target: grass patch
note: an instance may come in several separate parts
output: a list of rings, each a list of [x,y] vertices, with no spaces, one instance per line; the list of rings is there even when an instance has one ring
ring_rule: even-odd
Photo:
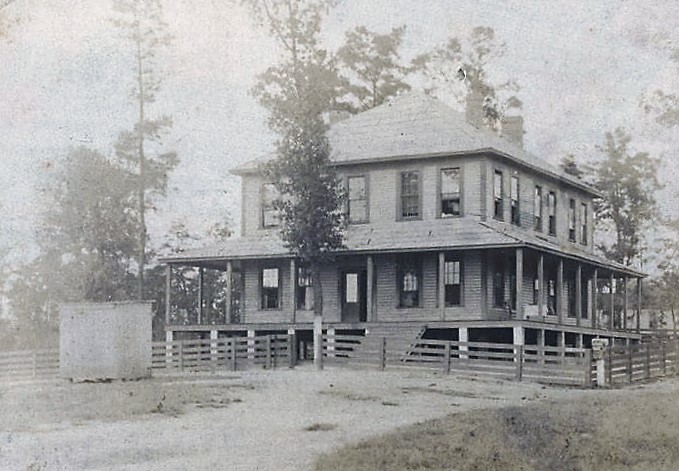
[[[316,471],[401,470],[486,470],[490,471],[547,469],[561,471],[600,469],[626,470],[631,469],[679,470],[679,399],[670,393],[640,393],[630,397],[615,396],[611,399],[590,398],[577,401],[531,405],[493,410],[479,410],[421,423],[323,455],[316,462]]]
[[[359,394],[351,392],[344,391],[338,390],[324,390],[319,392],[319,394],[337,397],[343,399],[351,401],[380,401],[380,397]]]
[[[308,426],[304,428],[304,430],[310,432],[325,431],[329,431],[333,430],[338,426],[334,424],[322,423],[315,423],[313,424]]]

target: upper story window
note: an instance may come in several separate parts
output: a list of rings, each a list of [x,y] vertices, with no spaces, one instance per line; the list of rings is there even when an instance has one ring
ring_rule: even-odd
[[[262,227],[273,227],[279,225],[280,220],[278,212],[274,207],[274,203],[278,197],[278,191],[274,183],[266,183],[262,185],[261,192],[261,223]]]
[[[542,230],[542,219],[543,215],[542,198],[542,186],[535,186],[534,199],[534,230],[541,232]]]
[[[494,174],[493,194],[494,198],[494,217],[501,220],[503,219],[503,173],[497,169]]]
[[[412,219],[421,217],[420,198],[420,185],[419,172],[415,171],[401,173],[401,218],[406,219]]]
[[[368,221],[368,210],[367,197],[366,176],[353,176],[348,178],[348,217],[350,223],[362,223]]]
[[[554,236],[556,235],[556,222],[557,204],[556,195],[554,191],[550,191],[548,195],[548,231],[549,235]]]
[[[407,257],[400,261],[398,273],[399,297],[399,307],[407,308],[420,306],[421,298],[422,280],[421,267],[419,262],[416,258]]]
[[[442,169],[440,173],[440,205],[441,217],[461,216],[461,173],[460,168],[450,168],[446,169]]]
[[[588,245],[588,207],[586,203],[581,203],[580,210],[581,235],[581,245]]]
[[[570,241],[575,242],[576,240],[576,203],[575,199],[570,198],[569,201],[569,209],[568,218],[569,224],[569,231],[568,236]]]
[[[261,272],[260,283],[261,281],[261,309],[276,309],[280,308],[280,285],[279,268],[264,268]]]
[[[520,194],[519,179],[516,175],[511,177],[510,194],[511,216],[511,222],[516,225],[520,225]]]
[[[457,258],[446,256],[444,263],[444,287],[445,291],[444,295],[445,301],[445,306],[458,306],[462,304],[462,262]]]
[[[296,297],[297,308],[301,310],[312,310],[314,306],[312,277],[310,269],[307,267],[298,267]]]

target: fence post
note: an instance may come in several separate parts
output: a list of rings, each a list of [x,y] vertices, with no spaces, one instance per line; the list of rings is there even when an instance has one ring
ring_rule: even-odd
[[[651,344],[647,342],[646,347],[646,358],[645,367],[646,379],[650,379],[651,378],[650,359],[651,354],[650,350]]]
[[[184,367],[184,341],[183,339],[179,341],[179,365],[180,371],[182,371],[183,373]]]
[[[449,340],[445,345],[444,350],[444,371],[446,374],[450,374],[451,366],[451,344]]]
[[[232,371],[236,371],[237,367],[237,337],[232,337],[229,341],[229,348],[231,356],[230,361],[231,359],[231,369]]]
[[[516,380],[521,382],[522,378],[523,359],[523,355],[524,345],[515,345],[515,350],[516,372]]]
[[[662,367],[663,376],[665,376],[667,372],[666,365],[666,342],[662,340],[661,345],[662,366]]]
[[[628,367],[629,383],[631,384],[633,381],[633,349],[632,345],[627,345],[626,347],[628,351]]]
[[[265,338],[266,352],[266,360],[265,364],[268,370],[272,367],[271,363],[271,359],[272,361],[271,354],[271,335],[267,335]]]
[[[289,368],[294,368],[296,364],[296,334],[288,334],[288,352]]]
[[[612,365],[612,354],[613,346],[611,345],[608,349],[608,363],[607,367],[608,379],[608,384],[611,385],[613,384]]]
[[[592,387],[592,350],[584,350],[585,375],[585,381],[584,383],[585,387],[590,388]],[[598,373],[597,376],[598,379]],[[598,361],[597,364],[598,366]]]
[[[382,341],[381,362],[381,370],[384,370],[386,367],[386,362],[387,342],[386,337],[382,337]]]

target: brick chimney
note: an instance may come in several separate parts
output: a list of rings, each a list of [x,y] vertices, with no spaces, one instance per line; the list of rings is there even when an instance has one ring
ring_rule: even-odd
[[[522,116],[504,116],[501,121],[501,130],[500,135],[509,141],[523,148],[523,139],[524,131],[523,126],[524,122]]]
[[[483,108],[484,98],[483,94],[475,90],[470,90],[467,95],[466,102],[466,121],[478,128],[482,128],[484,126],[483,117]]]

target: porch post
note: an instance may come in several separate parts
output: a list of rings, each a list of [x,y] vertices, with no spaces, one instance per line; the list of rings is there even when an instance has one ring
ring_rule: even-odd
[[[545,319],[545,313],[544,286],[544,254],[540,252],[539,256],[537,273],[538,271],[538,311],[540,318],[544,323]]]
[[[368,254],[367,259],[367,287],[366,291],[367,299],[366,314],[366,318],[368,322],[374,322],[375,320],[374,304],[373,302],[374,294],[373,290],[374,286],[374,261],[372,256]]]
[[[576,303],[576,325],[579,326],[581,325],[582,311],[582,268],[580,263],[578,263],[576,269],[576,287],[575,285],[576,293],[575,292],[576,297],[575,301]]]
[[[468,352],[469,348],[467,344],[468,340],[468,327],[460,327],[458,330],[458,341],[460,342],[459,347],[459,359],[468,359],[468,354],[463,354],[460,352]]]
[[[294,323],[296,322],[296,302],[297,278],[297,264],[294,258],[290,260],[290,283],[289,296],[291,316],[291,322]]]
[[[592,309],[591,320],[593,329],[598,327],[598,322],[596,318],[598,309],[598,268],[595,268],[594,270],[592,286],[592,303],[591,301]]]
[[[516,297],[516,318],[522,321],[523,317],[523,248],[517,248],[516,251],[515,263],[516,291],[515,295]]]
[[[199,266],[198,292],[198,304],[197,323],[202,325],[203,311],[203,288],[204,268]]]
[[[444,252],[439,252],[438,255],[438,304],[440,315],[440,320],[445,320],[445,256]]]
[[[171,281],[172,265],[168,264],[166,268],[166,281],[165,304],[165,326],[170,325],[171,317]]]
[[[636,331],[639,335],[640,331],[640,319],[642,300],[642,278],[640,277],[638,278],[637,279],[637,306],[636,327]]]
[[[226,279],[225,314],[225,323],[233,323],[232,306],[232,297],[233,283],[232,279],[233,275],[233,270],[232,261],[228,259],[226,270]]]
[[[611,271],[610,278],[609,301],[610,309],[610,313],[608,323],[609,330],[613,330],[614,324],[614,275]]]
[[[557,323],[562,325],[563,311],[563,276],[564,268],[563,259],[560,258],[558,261],[556,287],[556,305]]]
[[[629,305],[629,290],[628,292],[629,277],[625,275],[624,282],[624,297],[623,320],[623,326],[624,330],[628,331],[628,324],[627,317]]]

